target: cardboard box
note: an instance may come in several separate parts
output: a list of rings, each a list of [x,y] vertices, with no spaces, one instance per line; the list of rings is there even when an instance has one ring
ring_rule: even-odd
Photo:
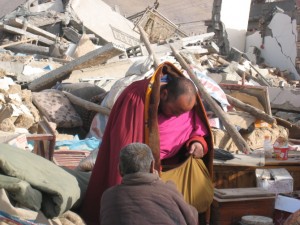
[[[258,187],[262,187],[272,193],[278,194],[279,193],[289,193],[293,192],[293,179],[289,172],[284,168],[280,168],[278,169],[256,169],[255,173],[256,173],[257,188]]]

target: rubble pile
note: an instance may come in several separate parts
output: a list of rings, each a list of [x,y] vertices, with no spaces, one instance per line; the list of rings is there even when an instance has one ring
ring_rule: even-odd
[[[0,98],[1,106],[0,113],[1,117],[0,130],[4,132],[18,133],[24,133],[24,129],[32,133],[37,132],[37,124],[40,120],[40,116],[39,112],[32,102],[32,98],[31,91],[26,89],[22,90],[20,85],[14,83],[12,79],[8,77],[0,77]]]
[[[210,91],[209,81],[223,90],[225,98],[234,97],[223,106],[219,97],[211,91],[210,95],[222,106],[222,110],[232,119],[234,125],[253,149],[262,147],[263,136],[266,132],[272,136],[285,135],[296,139],[300,138],[294,131],[299,129],[300,113],[297,103],[290,101],[282,102],[281,94],[288,100],[296,99],[299,94],[299,81],[289,71],[269,66],[265,61],[259,48],[251,45],[245,53],[233,47],[229,48],[226,55],[220,44],[226,36],[221,37],[214,32],[190,36],[160,13],[157,5],[148,8],[141,13],[127,19],[114,11],[102,1],[89,0],[85,5],[80,1],[38,1],[28,0],[12,9],[0,19],[0,56],[1,94],[0,131],[32,134],[36,133],[39,121],[45,116],[51,122],[56,123],[57,134],[66,132],[75,135],[82,132],[84,126],[83,139],[89,132],[89,128],[96,113],[111,109],[113,102],[103,104],[102,101],[117,81],[134,74],[146,76],[146,72],[151,73],[151,68],[162,61],[170,61],[182,68],[170,46],[171,44],[196,73],[206,89]],[[41,100],[32,101],[32,94],[38,99],[39,94],[50,89],[57,89],[60,84],[73,83],[73,85],[85,82],[94,87],[89,96],[80,91],[72,92],[79,100],[62,93],[60,97],[65,99],[77,109],[78,114],[70,119],[68,126],[61,126],[55,116],[65,114],[60,112],[49,114],[46,106],[41,105]],[[225,132],[224,125],[209,106],[207,109],[211,125],[214,131],[216,145],[233,152],[238,148],[230,138],[230,134]],[[240,109],[231,102],[236,99],[261,111],[258,116]],[[148,34],[148,40],[140,41],[140,27]],[[260,118],[261,114],[266,114],[274,119],[267,122]],[[100,17],[93,23],[89,19],[96,15]],[[131,76],[131,81],[142,78]],[[84,107],[89,113],[81,113]],[[118,86],[114,90],[123,90]],[[70,94],[70,90],[61,90]],[[117,96],[109,97],[114,100]],[[75,123],[72,118],[76,118]]]
[[[295,22],[280,10],[273,10],[264,21],[264,37],[254,27],[246,34],[249,40],[245,53],[229,44],[229,40],[222,23],[215,29],[209,29],[207,33],[189,36],[175,24],[159,12],[158,2],[133,16],[125,18],[101,0],[21,0],[7,6],[7,13],[0,12],[0,142],[26,148],[28,147],[10,140],[23,134],[33,147],[29,149],[60,166],[90,171],[94,165],[107,120],[114,103],[123,90],[132,82],[149,77],[160,63],[168,61],[175,65],[194,82],[202,98],[212,132],[214,145],[216,149],[246,156],[262,149],[266,135],[274,142],[279,137],[296,144],[300,144],[300,78],[296,66],[285,47],[276,35],[280,33],[274,24],[275,20],[292,20],[289,26]],[[277,49],[266,52],[269,44],[274,44],[276,38]],[[282,53],[280,60],[272,61],[272,54],[277,55],[278,51]],[[262,166],[251,162],[251,166]],[[258,47],[256,43],[265,43]]]

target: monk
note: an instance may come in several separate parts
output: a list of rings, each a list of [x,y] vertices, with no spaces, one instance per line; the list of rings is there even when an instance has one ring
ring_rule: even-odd
[[[165,181],[172,180],[183,195],[186,202],[192,205],[200,212],[205,212],[211,204],[213,196],[213,187],[211,179],[213,149],[211,134],[205,111],[194,84],[181,73],[173,64],[166,62],[158,67],[151,78],[134,82],[125,89],[114,104],[106,126],[97,158],[94,166],[81,210],[81,215],[85,220],[87,224],[99,224],[100,202],[103,192],[107,189],[121,183],[122,179],[118,171],[119,157],[120,150],[127,145],[134,142],[146,143],[152,150],[155,163],[155,169],[159,171],[161,179]]]

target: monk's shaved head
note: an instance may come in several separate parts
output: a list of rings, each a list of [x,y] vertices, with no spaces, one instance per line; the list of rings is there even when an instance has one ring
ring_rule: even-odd
[[[190,80],[184,77],[170,77],[168,80],[168,82],[165,87],[168,90],[168,94],[169,100],[176,100],[179,96],[184,95],[189,95],[192,99],[195,95],[196,97],[196,89],[193,82]]]
[[[172,76],[168,75],[166,84],[161,87],[160,97],[160,101],[159,110],[168,117],[173,116],[178,116],[186,112],[191,110],[194,106],[196,102],[196,94],[197,92],[193,82],[187,78],[183,77]]]

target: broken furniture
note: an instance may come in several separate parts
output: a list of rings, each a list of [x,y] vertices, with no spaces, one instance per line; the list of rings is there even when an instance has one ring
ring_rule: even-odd
[[[42,121],[39,122],[38,133],[36,134],[28,134],[26,137],[28,141],[34,141],[34,148],[32,152],[55,163],[57,165],[62,167],[66,167],[70,169],[75,169],[83,158],[86,158],[90,153],[90,151],[68,150],[54,150],[56,142],[56,138],[55,131],[51,127],[47,119],[44,117]]]
[[[156,10],[154,8],[146,10],[146,11],[140,19],[136,22],[135,26],[141,26],[145,32],[149,35],[149,42],[152,43],[158,43],[161,41],[165,41],[170,38],[187,37],[188,35],[183,32],[183,31],[179,29],[179,27],[166,18]]]
[[[34,153],[43,157],[51,161],[52,161],[53,157],[55,144],[56,140],[55,132],[54,131],[50,125],[47,119],[44,117],[42,121],[39,122],[38,126],[38,130],[37,134],[30,134],[26,135],[27,141],[34,141],[34,146],[33,153]]]
[[[288,159],[283,161],[272,159],[266,158],[264,166],[248,166],[228,165],[227,162],[218,165],[214,164],[214,188],[234,188],[238,187],[243,188],[256,187],[256,177],[255,170],[259,168],[260,169],[273,169],[284,168],[290,173],[293,178],[294,182],[294,190],[300,190],[300,154],[296,155],[298,156],[290,157]]]

